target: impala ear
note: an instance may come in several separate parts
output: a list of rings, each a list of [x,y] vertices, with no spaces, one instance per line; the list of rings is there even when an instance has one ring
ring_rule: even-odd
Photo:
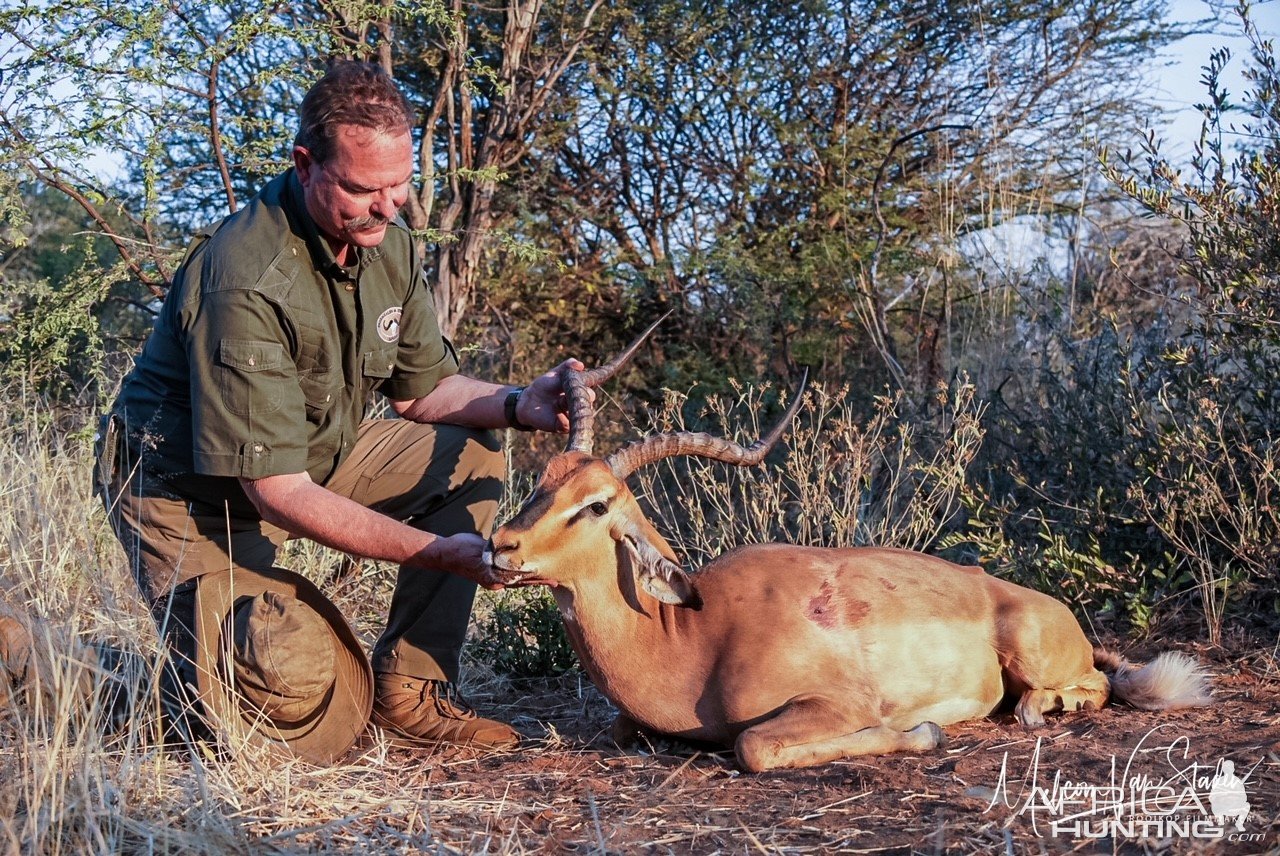
[[[683,570],[672,565],[667,568],[669,575],[665,576],[655,573],[645,573],[639,581],[643,589],[661,602],[682,606],[696,610],[701,608],[702,604],[701,598],[689,577]]]
[[[689,575],[676,564],[667,558],[641,533],[633,527],[622,535],[620,542],[626,549],[631,559],[632,571],[641,588],[661,602],[696,609],[701,609],[702,601]]]

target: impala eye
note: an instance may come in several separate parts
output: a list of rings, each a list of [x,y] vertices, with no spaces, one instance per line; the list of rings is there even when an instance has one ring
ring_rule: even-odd
[[[598,517],[605,515],[608,511],[608,507],[606,503],[602,501],[597,501],[588,506],[589,511],[593,514]]]

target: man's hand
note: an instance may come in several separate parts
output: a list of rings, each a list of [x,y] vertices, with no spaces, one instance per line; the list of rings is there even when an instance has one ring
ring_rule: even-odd
[[[435,570],[443,570],[474,581],[481,587],[491,591],[502,590],[504,586],[493,573],[490,565],[482,560],[487,539],[472,533],[464,533],[445,537],[438,537],[410,560],[410,564]]]
[[[505,403],[512,386],[495,384],[461,375],[452,375],[441,380],[433,391],[421,398],[409,400],[391,400],[391,407],[404,418],[423,423],[440,423],[499,430],[509,427]],[[524,389],[516,404],[516,416],[521,424],[535,430],[559,433],[568,433],[568,403],[561,386],[560,373],[563,369],[582,370],[584,365],[576,359],[569,359],[537,378]]]
[[[579,360],[570,358],[534,380],[522,393],[517,404],[516,414],[521,424],[539,430],[563,434],[569,432],[568,402],[563,390],[560,377],[561,372],[567,369],[581,371],[586,367]],[[588,390],[594,402],[595,392]]]
[[[305,537],[348,554],[452,573],[474,581],[491,591],[503,588],[482,558],[486,540],[477,534],[460,534],[444,537],[419,530],[365,507],[312,482],[306,472],[255,479],[240,479],[240,483],[263,519],[297,536]]]

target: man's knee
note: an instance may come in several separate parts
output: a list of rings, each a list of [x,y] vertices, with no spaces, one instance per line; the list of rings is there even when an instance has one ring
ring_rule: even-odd
[[[460,428],[466,435],[462,445],[463,453],[459,459],[460,469],[469,472],[471,478],[497,482],[499,494],[507,474],[506,458],[500,438],[495,431],[483,429]]]

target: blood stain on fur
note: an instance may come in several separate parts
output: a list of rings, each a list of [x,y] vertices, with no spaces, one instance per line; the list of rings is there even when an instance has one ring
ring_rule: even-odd
[[[848,624],[855,625],[859,623],[870,613],[871,609],[870,605],[866,602],[855,598],[846,599],[844,611],[844,617]]]
[[[817,594],[810,598],[806,614],[808,618],[820,626],[829,629],[834,628],[838,617],[833,607],[834,595],[834,589],[829,581],[825,580],[821,584]]]

